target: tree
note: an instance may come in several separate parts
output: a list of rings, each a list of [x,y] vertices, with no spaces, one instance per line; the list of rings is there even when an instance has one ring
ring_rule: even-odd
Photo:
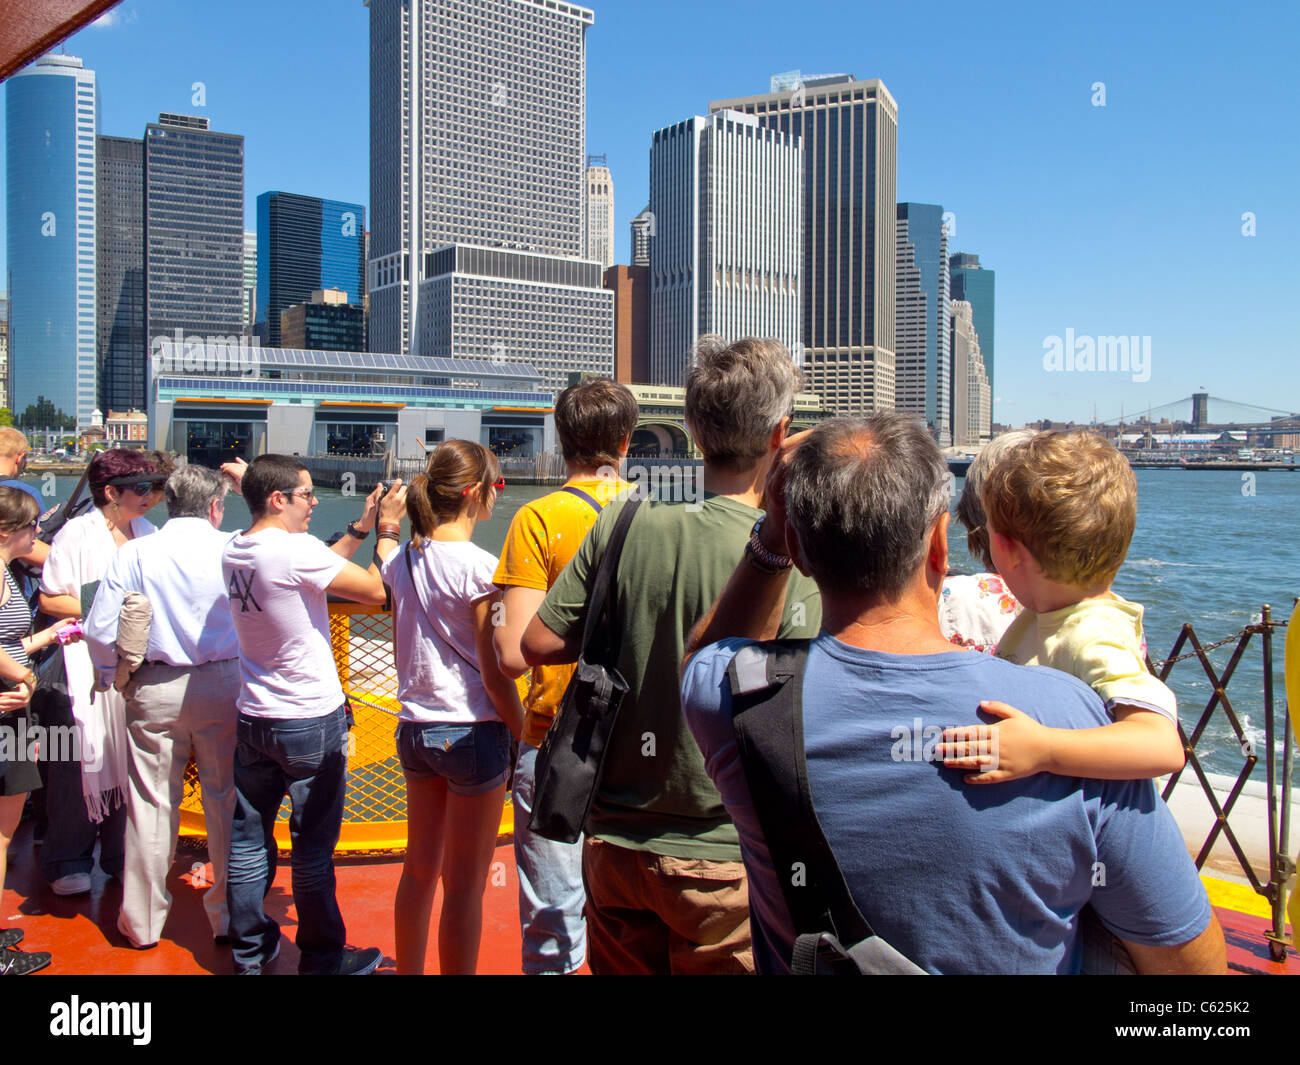
[[[77,427],[75,418],[67,415],[42,395],[38,395],[36,403],[28,405],[20,420],[22,426],[29,429],[44,429],[48,428],[68,430]]]
[[[12,411],[7,408],[0,408],[0,427],[13,427],[13,422]]]

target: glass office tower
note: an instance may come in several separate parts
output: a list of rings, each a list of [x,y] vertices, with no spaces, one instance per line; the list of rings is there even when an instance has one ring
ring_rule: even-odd
[[[106,419],[110,410],[120,412],[145,409],[145,363],[148,346],[145,340],[145,315],[143,187],[143,143],[141,139],[100,136],[97,142],[97,218],[96,229],[98,306],[97,311],[97,341],[99,361],[100,407]]]
[[[257,196],[257,267],[256,332],[264,346],[281,347],[280,319],[285,308],[310,301],[313,290],[336,288],[346,293],[348,303],[361,306],[365,292],[365,209],[362,205],[273,190]]]
[[[950,257],[950,294],[952,300],[963,300],[971,303],[973,323],[990,388],[995,390],[994,334],[995,330],[995,271],[981,267],[978,254],[958,253]]]
[[[10,406],[19,425],[28,407],[41,407],[42,414],[29,428],[72,429],[90,426],[97,403],[96,344],[96,245],[95,241],[97,92],[95,74],[73,55],[46,55],[8,80],[6,96],[7,257],[9,277]]]
[[[947,234],[941,205],[900,202],[896,210],[897,283],[895,408],[921,415],[940,447],[952,445],[950,390],[953,372],[950,344],[950,321]]]
[[[183,335],[238,337],[243,334],[243,223],[244,149],[243,136],[209,131],[207,119],[162,113],[158,122],[147,125],[144,140],[144,173],[145,256],[147,337],[151,346],[160,338],[172,339],[178,329]]]

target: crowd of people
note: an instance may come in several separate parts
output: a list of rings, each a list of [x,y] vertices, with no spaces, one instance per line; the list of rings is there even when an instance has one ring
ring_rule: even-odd
[[[349,710],[330,648],[327,596],[392,608],[399,711],[395,745],[406,781],[408,844],[393,911],[397,971],[424,972],[437,884],[444,888],[436,945],[442,973],[477,971],[484,894],[508,786],[513,797],[523,973],[779,973],[853,964],[857,971],[1079,972],[1098,938],[1137,972],[1223,972],[1224,940],[1179,832],[1149,779],[1183,764],[1173,695],[1145,669],[1141,609],[1110,590],[1133,535],[1137,502],[1133,472],[1109,444],[1087,433],[1024,433],[994,442],[973,465],[957,510],[982,573],[949,573],[950,478],[925,426],[903,414],[835,418],[789,436],[798,369],[777,341],[701,338],[686,377],[685,419],[702,456],[703,496],[671,487],[636,504],[609,591],[610,643],[627,690],[608,737],[582,839],[558,843],[528,825],[542,785],[538,762],[578,660],[605,553],[636,493],[618,474],[638,418],[632,393],[608,379],[583,380],[558,394],[554,415],[568,480],[515,512],[499,559],[471,541],[506,486],[495,456],[476,443],[451,439],[432,450],[424,476],[377,486],[345,533],[329,547],[308,531],[317,500],[309,471],[295,458],[267,454],[214,471],[122,449],[97,454],[87,473],[95,509],[64,524],[45,557],[36,542],[39,508],[29,491],[1,485],[0,726],[30,712],[78,729],[82,759],[29,763],[0,747],[0,845],[11,839],[26,793],[45,784],[48,820],[40,863],[55,893],[87,891],[96,836],[103,870],[123,880],[119,931],[139,950],[163,936],[185,764],[198,764],[213,874],[204,902],[214,940],[230,945],[233,971],[256,976],[275,962],[281,930],[262,906],[276,869],[275,817],[288,794],[300,973],[368,974],[382,964],[380,949],[348,947],[332,867],[346,794]],[[18,558],[43,568],[36,624],[7,565]],[[0,933],[6,971],[35,971],[50,956],[23,953],[14,928]],[[220,532],[227,489],[241,491],[252,516],[247,530]],[[60,643],[61,673],[38,683],[26,656]],[[170,520],[157,532],[143,517],[162,492]],[[374,531],[369,567],[350,561]],[[12,443],[0,432],[0,475]]]

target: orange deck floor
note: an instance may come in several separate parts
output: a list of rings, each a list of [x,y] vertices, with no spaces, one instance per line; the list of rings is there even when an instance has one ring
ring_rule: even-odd
[[[47,974],[228,974],[233,971],[229,949],[213,945],[201,902],[201,891],[192,884],[193,871],[203,869],[204,850],[182,842],[169,879],[174,904],[159,946],[143,951],[133,950],[115,927],[121,895],[120,885],[96,869],[91,894],[64,899],[50,893],[37,865],[30,824],[22,824],[10,849],[8,873],[0,901],[0,927],[20,926],[26,933],[21,949],[50,952],[54,958]],[[386,957],[380,972],[394,973],[393,901],[401,871],[400,857],[336,859],[338,895],[351,945],[382,948]],[[498,845],[485,894],[483,932],[478,971],[483,974],[516,974],[520,972],[520,938],[517,905],[518,886],[512,846],[507,842]],[[1269,924],[1264,918],[1216,906],[1227,939],[1229,963],[1233,972],[1300,976],[1300,956],[1291,948],[1284,963],[1272,962],[1263,935]],[[282,856],[266,910],[285,930],[280,956],[269,971],[278,974],[296,974],[298,953],[293,943],[294,917],[287,858]],[[427,971],[436,972],[436,915],[441,902],[438,896],[432,925]]]

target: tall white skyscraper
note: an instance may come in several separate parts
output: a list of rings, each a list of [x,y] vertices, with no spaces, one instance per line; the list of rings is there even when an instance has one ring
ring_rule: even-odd
[[[37,420],[26,422],[28,429],[90,427],[97,404],[96,225],[98,97],[96,75],[75,56],[50,53],[11,77],[6,84],[6,134],[7,258],[9,277],[10,406],[20,426],[29,405]]]
[[[588,159],[585,188],[586,198],[586,259],[601,262],[602,269],[606,269],[614,264],[614,227],[615,223],[614,186],[605,155],[590,155]]]
[[[716,333],[730,340],[752,335],[777,338],[796,354],[802,337],[802,313],[803,154],[795,136],[761,126],[756,118],[736,112],[725,111],[685,120],[653,134],[650,168],[650,211],[656,224],[650,246],[651,303],[650,382],[679,385],[688,354],[701,334]]]
[[[895,220],[898,113],[896,102],[880,79],[860,81],[847,74],[807,76],[795,70],[775,76],[767,94],[711,102],[710,112],[731,108],[755,115],[762,125],[798,137],[804,152],[803,344],[806,387],[820,395],[828,407],[841,413],[864,413],[893,407],[895,398]]]
[[[551,387],[563,387],[571,371],[613,372],[613,295],[601,288],[601,264],[584,260],[585,34],[594,17],[591,10],[558,0],[370,0],[371,98],[371,231],[369,269],[369,340],[372,351],[531,361]]]

